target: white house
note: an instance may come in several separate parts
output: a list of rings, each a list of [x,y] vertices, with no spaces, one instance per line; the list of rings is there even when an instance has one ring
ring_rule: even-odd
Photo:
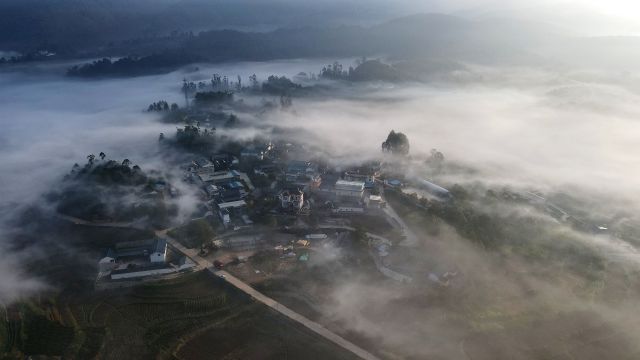
[[[149,258],[152,263],[165,262],[166,260],[167,248],[167,244],[165,239],[156,239],[152,250],[149,255]]]
[[[145,258],[152,263],[161,263],[166,262],[167,248],[166,240],[158,238],[158,239],[135,241],[130,241],[117,243],[113,249],[109,249],[106,253],[99,261],[99,266],[102,272],[108,270],[115,268],[119,260],[123,258]]]

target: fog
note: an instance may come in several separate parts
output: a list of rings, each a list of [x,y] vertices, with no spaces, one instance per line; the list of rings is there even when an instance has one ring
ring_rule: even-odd
[[[62,75],[68,64],[43,65],[8,68],[0,72],[0,123],[3,129],[0,134],[0,249],[0,262],[3,268],[15,268],[17,271],[0,271],[0,301],[8,301],[47,286],[25,276],[20,269],[21,258],[29,257],[29,251],[13,253],[7,249],[8,244],[1,240],[7,238],[6,220],[28,205],[43,204],[42,195],[56,189],[64,175],[68,174],[74,163],[85,164],[87,155],[105,152],[110,159],[120,160],[127,158],[145,170],[163,170],[163,160],[158,151],[158,136],[161,132],[172,134],[177,126],[159,123],[157,116],[144,111],[150,103],[161,100],[185,105],[180,90],[183,78],[208,81],[213,73],[225,74],[232,78],[239,74],[245,81],[253,73],[263,80],[270,74],[294,75],[301,71],[316,70],[326,61],[293,61],[272,63],[242,63],[211,66],[196,65],[165,75],[91,81],[70,80]],[[192,201],[187,197],[181,199],[178,206],[191,207]]]
[[[607,201],[593,212],[632,211],[639,209],[640,159],[634,151],[640,134],[639,78],[600,71],[550,69],[478,67],[467,63],[464,70],[457,70],[429,83],[369,83],[335,87],[330,95],[293,99],[293,108],[259,115],[239,114],[249,125],[247,129],[229,131],[225,134],[244,138],[256,135],[270,136],[267,130],[275,127],[302,130],[296,140],[324,148],[337,165],[380,156],[380,145],[391,129],[405,133],[410,140],[412,156],[418,168],[433,147],[443,152],[448,162],[475,170],[463,176],[459,172],[440,175],[445,184],[482,182],[488,186],[574,193]],[[144,169],[162,169],[163,157],[158,151],[158,133],[172,134],[176,126],[159,123],[156,115],[143,112],[149,103],[161,100],[183,104],[180,87],[183,78],[206,81],[214,73],[245,79],[254,72],[261,81],[271,74],[292,76],[301,71],[316,72],[331,59],[209,65],[197,64],[168,74],[133,78],[84,81],[64,79],[56,66],[34,73],[18,68],[0,73],[0,119],[3,129],[0,135],[0,198],[3,215],[11,214],[23,206],[42,201],[41,195],[55,188],[74,163],[83,163],[87,155],[105,152],[112,159],[127,158]],[[412,356],[460,356],[458,341],[465,332],[450,322],[438,306],[430,302],[409,305],[403,301],[416,295],[409,289],[387,284],[382,286],[351,276],[328,295],[330,302],[326,307],[329,318],[375,338],[382,338],[385,346],[404,348]],[[547,301],[566,311],[589,309],[615,320],[625,319],[628,303],[617,309],[578,301],[557,282],[544,283],[523,273],[518,284],[504,274],[507,270],[461,238],[453,229],[444,227],[436,240],[448,243],[430,254],[441,256],[440,263],[456,264],[474,285],[469,291],[478,306],[485,305],[489,292],[503,291],[506,297],[527,298],[529,289],[537,290],[536,311],[544,312]],[[29,256],[30,249],[14,252],[0,245],[0,301],[7,302],[48,288],[46,282],[32,278],[21,270],[20,259]],[[613,243],[607,238],[570,232],[584,244],[618,256],[638,253],[632,245],[623,242]],[[554,231],[568,231],[546,215],[536,214]],[[420,234],[421,238],[434,240],[432,235]],[[421,266],[429,267],[426,256]]]
[[[640,190],[640,160],[632,150],[640,134],[638,92],[620,84],[581,79],[582,74],[537,71],[530,69],[497,70],[482,68],[472,68],[473,77],[482,80],[465,83],[395,86],[382,85],[361,91],[367,95],[357,99],[300,100],[294,104],[295,112],[274,114],[269,121],[274,125],[302,127],[328,141],[332,150],[345,157],[375,155],[390,129],[406,133],[411,143],[411,154],[426,155],[432,147],[444,152],[448,159],[466,164],[480,170],[484,179],[506,183],[513,182],[537,188],[578,186],[599,194],[604,193],[625,197]]]

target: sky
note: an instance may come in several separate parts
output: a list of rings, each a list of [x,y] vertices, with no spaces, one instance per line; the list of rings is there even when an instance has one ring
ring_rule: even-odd
[[[440,12],[480,19],[493,18],[512,18],[549,23],[555,26],[575,33],[579,35],[601,36],[608,35],[640,35],[640,25],[637,20],[640,16],[640,3],[632,0],[615,0],[609,1],[587,0],[445,0],[418,1],[409,0],[401,0],[394,3],[406,13],[423,12]]]

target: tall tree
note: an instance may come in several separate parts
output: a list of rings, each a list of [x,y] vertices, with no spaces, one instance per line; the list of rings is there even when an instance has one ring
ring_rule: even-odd
[[[410,148],[409,142],[407,137],[405,134],[391,130],[386,140],[382,144],[382,151],[391,153],[395,155],[408,155]]]

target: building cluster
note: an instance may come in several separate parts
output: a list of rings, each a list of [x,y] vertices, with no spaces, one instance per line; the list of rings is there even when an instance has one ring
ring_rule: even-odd
[[[205,204],[206,214],[218,216],[225,228],[235,229],[253,226],[248,212],[246,198],[254,188],[252,182],[246,173],[237,170],[238,160],[235,156],[228,154],[214,154],[209,157],[197,158],[185,166],[185,179],[199,188],[201,197]]]
[[[235,231],[255,227],[254,222],[264,225],[277,224],[286,229],[290,224],[306,226],[312,220],[331,228],[332,224],[337,228],[348,226],[359,216],[386,216],[383,188],[401,188],[405,186],[401,180],[381,178],[381,164],[374,162],[353,166],[338,168],[316,158],[316,152],[308,149],[303,145],[280,142],[254,141],[241,148],[228,153],[222,152],[194,157],[182,165],[183,179],[195,189],[199,199],[198,210],[191,219],[207,219],[219,231]],[[173,259],[168,255],[167,244],[162,238],[134,242],[119,242],[99,260],[100,279],[121,280],[171,274],[192,268],[195,264],[183,256]],[[254,250],[268,248],[274,242],[255,232],[246,231],[227,236],[215,245],[234,251]],[[288,245],[282,244],[283,257],[299,257],[299,261],[306,261],[310,255],[305,249],[315,242],[327,242],[327,234],[321,233],[309,234]],[[381,270],[396,276],[387,266],[386,262],[391,243],[374,243],[375,257]],[[427,180],[423,180],[416,185],[437,198],[447,199],[452,197],[447,190]],[[177,197],[177,189],[159,179],[153,186],[153,191],[159,194],[167,193]],[[341,234],[331,241],[339,242],[345,237]]]

